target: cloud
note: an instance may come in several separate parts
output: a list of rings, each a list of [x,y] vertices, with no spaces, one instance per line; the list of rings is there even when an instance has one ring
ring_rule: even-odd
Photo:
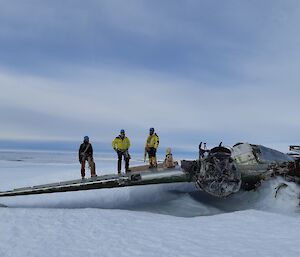
[[[299,3],[295,1],[242,1],[190,1],[125,1],[41,1],[39,0],[0,2],[0,118],[6,122],[0,129],[0,138],[39,138],[76,140],[84,134],[88,134],[100,141],[110,140],[123,127],[138,142],[143,142],[149,128],[153,126],[160,132],[162,144],[171,145],[176,144],[192,147],[203,139],[217,142],[221,139],[231,144],[237,141],[276,142],[296,142],[300,140],[298,130],[300,124],[296,118],[299,110],[299,47],[298,18]]]
[[[263,140],[277,140],[279,136],[283,139],[289,140],[291,133],[295,137],[300,124],[295,118],[298,109],[291,108],[292,104],[286,104],[285,98],[289,98],[287,102],[297,104],[298,95],[291,95],[293,87],[285,86],[284,91],[279,85],[265,86],[261,84],[255,85],[240,85],[232,87],[217,87],[191,80],[186,80],[157,73],[142,71],[86,70],[76,72],[76,76],[67,80],[57,80],[32,77],[7,75],[0,74],[1,91],[3,92],[0,97],[1,105],[0,116],[1,120],[6,120],[6,126],[1,128],[1,134],[5,136],[5,131],[13,131],[19,137],[25,137],[34,138],[34,134],[40,138],[63,138],[73,140],[87,133],[91,134],[99,140],[104,141],[118,133],[120,128],[125,128],[138,142],[143,142],[149,127],[155,126],[168,144],[175,140],[180,144],[185,144],[203,138],[207,138],[219,141],[219,137],[232,142],[240,139]],[[7,115],[11,112],[15,115]]]
[[[84,1],[41,1],[30,0],[25,2],[21,1],[1,2],[0,7],[0,49],[2,57],[0,61],[3,65],[36,73],[53,69],[58,72],[55,68],[57,63],[63,63],[70,64],[79,63],[86,66],[109,65],[129,66],[135,68],[143,68],[152,70],[181,73],[190,76],[214,76],[213,71],[219,72],[219,76],[238,75],[230,63],[239,61],[241,56],[245,57],[251,55],[251,49],[261,43],[261,33],[268,30],[270,23],[268,18],[264,16],[268,6],[257,1],[253,5],[248,2],[238,3],[231,1],[224,3],[217,1],[191,1],[179,2],[167,1],[163,3],[159,1]]]

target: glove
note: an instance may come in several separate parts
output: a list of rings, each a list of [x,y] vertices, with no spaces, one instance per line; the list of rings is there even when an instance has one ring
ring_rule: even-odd
[[[82,161],[80,158],[79,161],[80,165]]]

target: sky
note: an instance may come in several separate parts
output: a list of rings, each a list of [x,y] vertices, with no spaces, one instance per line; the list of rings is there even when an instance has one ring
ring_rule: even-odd
[[[121,129],[125,129],[135,148],[143,145],[150,127],[154,127],[160,137],[161,146],[168,146],[186,149],[196,149],[201,140],[213,146],[221,141],[226,145],[232,145],[238,142],[247,142],[287,148],[289,144],[299,144],[300,76],[300,36],[299,32],[300,16],[300,2],[295,0],[246,0],[242,1],[190,0],[166,1],[120,0],[63,0],[11,0],[0,2],[0,142],[81,142],[84,135],[88,135],[92,141],[107,147]]]

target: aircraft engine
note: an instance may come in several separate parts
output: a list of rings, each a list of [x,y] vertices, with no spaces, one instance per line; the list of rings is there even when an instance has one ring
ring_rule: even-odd
[[[203,190],[215,196],[221,197],[225,197],[240,190],[241,182],[241,174],[231,156],[230,150],[224,147],[216,147],[211,149],[206,157],[200,159],[200,169],[196,177],[196,184]]]

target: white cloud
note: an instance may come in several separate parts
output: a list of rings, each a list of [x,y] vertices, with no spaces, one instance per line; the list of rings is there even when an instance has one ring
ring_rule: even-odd
[[[63,80],[59,80],[22,76],[14,74],[0,74],[1,103],[0,118],[4,115],[1,110],[10,108],[22,110],[22,115],[38,113],[37,118],[46,117],[43,122],[47,123],[47,118],[56,124],[55,130],[51,125],[48,130],[42,125],[39,131],[39,120],[32,124],[33,130],[29,123],[25,129],[19,124],[16,116],[6,121],[6,126],[1,128],[2,137],[8,134],[10,123],[15,135],[17,133],[15,127],[23,128],[18,131],[20,137],[33,137],[30,132],[27,136],[25,131],[34,131],[39,137],[52,138],[74,138],[88,131],[97,136],[99,140],[105,140],[121,128],[126,128],[135,133],[138,139],[141,141],[149,127],[154,126],[163,134],[167,135],[170,130],[172,135],[185,135],[188,142],[189,137],[201,136],[205,133],[220,134],[220,138],[229,134],[236,134],[236,141],[240,138],[256,138],[261,139],[265,136],[269,139],[275,140],[284,133],[295,132],[295,127],[300,127],[300,122],[295,118],[299,109],[291,108],[292,104],[299,106],[297,94],[291,94],[295,88],[287,85],[284,88],[277,84],[266,86],[260,83],[256,85],[238,85],[231,87],[220,87],[195,81],[172,77],[157,73],[143,71],[97,70],[75,71],[76,77]],[[186,138],[180,138],[183,143]],[[298,135],[293,136],[298,139]]]
[[[0,138],[75,138],[88,132],[101,140],[106,140],[123,128],[128,129],[137,140],[144,140],[145,131],[154,125],[168,142],[174,137],[181,142],[189,142],[201,137],[211,138],[219,135],[226,140],[289,140],[300,141],[298,130],[300,123],[297,117],[299,110],[300,79],[298,74],[300,37],[298,31],[299,18],[298,14],[299,6],[298,2],[248,1],[241,2],[229,1],[222,3],[218,1],[188,1],[184,3],[168,4],[144,1],[89,1],[84,4],[80,1],[56,1],[43,2],[33,1],[12,1],[0,4],[0,37],[9,45],[19,41],[16,51],[21,54],[28,52],[38,55],[26,59],[0,43],[0,53],[8,54],[7,59],[2,59],[0,74],[0,119],[7,121],[0,128]],[[6,68],[7,62],[16,55],[20,58],[11,61],[29,63],[34,60],[44,65],[32,67],[27,73],[22,72],[22,68]],[[36,75],[38,69],[52,66],[52,74]],[[132,43],[136,48],[127,48]]]

